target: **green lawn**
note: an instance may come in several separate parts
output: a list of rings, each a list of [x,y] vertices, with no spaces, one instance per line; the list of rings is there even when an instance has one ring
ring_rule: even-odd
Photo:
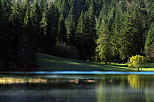
[[[53,56],[48,55],[39,53],[38,55],[37,53],[37,60],[39,64],[39,68],[35,69],[40,71],[44,70],[42,71],[136,71],[136,70],[132,68],[128,68],[126,64],[122,64],[112,63],[109,65],[101,64],[93,62],[87,62],[79,60],[75,60],[69,59]],[[146,71],[154,71],[154,64],[152,64],[151,63],[150,68],[144,68],[141,70]]]

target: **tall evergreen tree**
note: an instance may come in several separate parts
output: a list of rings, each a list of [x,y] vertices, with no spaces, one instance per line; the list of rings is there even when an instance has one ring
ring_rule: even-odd
[[[91,6],[88,11],[84,14],[85,13],[82,13],[79,19],[79,20],[77,28],[77,35],[76,35],[78,40],[77,41],[79,42],[77,46],[81,55],[80,54],[81,59],[86,59],[91,60],[92,57],[94,57],[95,50],[96,44],[95,46],[96,32],[95,27],[96,23],[93,9]]]
[[[58,10],[54,4],[52,3],[49,4],[48,13],[48,23],[47,28],[48,34],[49,32],[51,37],[50,38],[51,42],[51,46],[54,46],[56,42],[56,37],[58,33],[58,28],[59,14]]]
[[[68,44],[74,45],[75,41],[74,43],[75,39],[75,29],[76,31],[75,25],[76,27],[75,23],[74,10],[74,8],[71,8],[71,9],[68,16],[66,20],[66,26],[67,32],[67,36],[68,42],[67,40]]]
[[[142,37],[143,36],[142,29],[142,25],[139,19],[139,17],[136,11],[137,11],[136,8],[131,11],[129,11],[127,12],[125,18],[126,16],[124,23],[123,21],[122,27],[120,31],[120,35],[121,34],[118,38],[119,39],[118,41],[119,47],[120,45],[119,52],[118,50],[121,59],[123,60],[135,54],[141,54],[142,46],[142,40],[143,42]]]
[[[121,12],[117,12],[115,18],[115,19],[112,26],[111,34],[111,38],[112,52],[113,58],[115,61],[119,61],[120,57],[119,59],[120,55],[119,57],[119,48],[122,46],[120,44],[122,40],[121,38],[123,33],[122,30],[123,28],[124,30],[123,23],[123,22],[125,18],[123,17]]]
[[[65,24],[65,20],[63,14],[61,14],[58,22],[58,36],[57,37],[59,42],[66,43],[67,39],[67,33]]]
[[[82,59],[83,59],[87,56],[85,56],[87,52],[86,49],[85,45],[87,42],[86,41],[86,37],[87,31],[86,33],[87,29],[86,31],[85,18],[84,19],[85,16],[83,12],[82,12],[79,19],[76,32],[75,38],[76,42],[75,40],[75,45],[76,45],[79,51],[80,57]]]
[[[39,1],[36,0],[36,2],[35,0],[32,6],[31,13],[30,11],[31,25],[32,25],[31,29],[32,27],[31,31],[30,38],[32,42],[32,46],[34,46],[34,50],[37,51],[39,46],[37,45],[39,45],[39,41],[41,36],[40,31],[40,25],[39,27],[40,23],[42,14],[41,13],[41,9],[39,5]]]
[[[87,44],[87,48],[89,53],[88,53],[87,57],[89,58],[87,59],[92,59],[90,58],[95,56],[95,51],[96,45],[95,40],[96,42],[96,20],[94,12],[94,10],[93,6],[90,6],[86,14],[87,14],[87,18],[85,14],[85,24],[86,22],[85,26],[86,24],[87,33],[87,37],[86,41],[90,44]]]
[[[153,59],[154,59],[154,24],[152,24],[148,32],[148,35],[146,39],[145,48],[145,53],[148,58]]]
[[[39,48],[43,48],[40,50],[43,50],[48,49],[46,48],[51,46],[49,44],[51,43],[47,43],[48,41],[49,40],[45,37],[48,36],[47,30],[48,20],[47,6],[46,0],[45,0],[43,4],[45,5],[41,8],[43,9],[42,18],[40,22],[40,31],[41,29],[40,35],[39,44]]]
[[[111,41],[110,34],[106,20],[102,20],[101,26],[100,27],[97,33],[98,33],[98,37],[99,36],[96,43],[97,43],[96,53],[97,59],[98,59],[105,62],[106,64],[107,61],[111,61],[112,55],[112,54],[111,50],[112,52],[111,47]]]
[[[8,39],[7,40],[11,43],[7,43],[6,45],[8,48],[7,52],[8,54],[8,59],[9,59],[8,63],[10,63],[7,65],[10,65],[10,68],[15,67],[16,67],[17,64],[20,56],[19,57],[18,52],[20,52],[21,48],[19,46],[19,38],[21,34],[21,31],[20,31],[22,23],[21,8],[19,2],[13,2],[12,6],[11,7],[12,11],[9,18],[10,26],[9,30],[10,30]]]
[[[59,4],[60,10],[60,12],[63,14],[64,18],[67,17],[67,16],[69,12],[70,7],[69,2],[69,0],[62,0],[62,2],[60,6]]]

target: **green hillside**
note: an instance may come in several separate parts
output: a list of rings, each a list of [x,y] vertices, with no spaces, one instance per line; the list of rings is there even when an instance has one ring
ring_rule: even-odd
[[[45,54],[39,54],[41,53],[37,54],[38,58],[39,68],[37,70],[53,71],[133,71],[133,69],[130,69],[125,66],[127,65],[121,64],[117,65],[117,64],[106,65],[94,63],[95,62],[88,62],[77,60],[68,59],[54,56],[47,55]]]
[[[122,64],[112,63],[108,65],[96,63],[94,62],[88,62],[79,60],[75,60],[64,58],[53,56],[45,54],[38,53],[37,55],[37,59],[39,66],[36,70],[43,71],[41,70],[46,71],[136,71],[136,69],[130,68],[128,68],[126,64]],[[148,68],[142,68],[142,71],[154,71],[154,64],[148,64]]]

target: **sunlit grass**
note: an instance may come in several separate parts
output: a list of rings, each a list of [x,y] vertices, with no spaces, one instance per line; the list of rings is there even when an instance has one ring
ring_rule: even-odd
[[[40,53],[37,54],[38,58],[37,60],[39,64],[39,68],[36,68],[36,71],[65,71],[138,71],[134,68],[129,68],[127,65],[127,63],[114,63],[106,64],[98,62],[88,62],[79,60],[75,60],[64,58],[53,56],[48,55]],[[147,68],[143,68],[140,70],[145,71],[154,71],[154,63],[149,63],[151,64],[146,64]]]
[[[34,83],[47,83],[47,79],[35,78],[17,78],[7,77],[4,77],[0,78],[0,84],[20,84],[29,83],[33,84]]]

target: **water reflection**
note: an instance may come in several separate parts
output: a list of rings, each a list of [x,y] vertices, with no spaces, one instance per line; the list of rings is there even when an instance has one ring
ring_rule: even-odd
[[[31,83],[47,83],[47,79],[35,78],[20,78],[6,77],[1,77],[0,80],[0,84],[18,84]]]
[[[33,78],[36,76],[32,76],[32,78],[21,78],[21,76],[11,77],[1,77],[0,80],[0,102],[21,102],[19,101],[26,102],[154,102],[154,76],[150,75],[98,75],[40,75],[39,77]]]
[[[96,86],[96,90],[97,102],[154,102],[154,88],[153,90],[154,81],[153,76],[135,75],[115,75],[104,75],[105,77],[101,79],[97,80]]]
[[[148,82],[141,77],[142,76],[136,75],[128,75],[128,80],[130,87],[134,89],[138,89],[143,87],[144,88],[147,83]],[[149,79],[149,81],[150,81],[150,80]]]
[[[106,102],[105,99],[105,94],[106,96],[105,91],[105,79],[103,78],[99,80],[97,80],[96,85],[96,92],[97,102]]]

